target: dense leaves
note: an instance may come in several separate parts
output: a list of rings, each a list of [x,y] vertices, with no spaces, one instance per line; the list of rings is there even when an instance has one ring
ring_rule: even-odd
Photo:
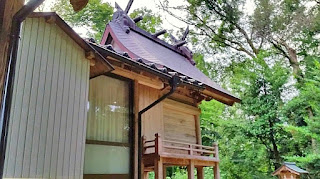
[[[100,40],[103,34],[105,26],[112,18],[113,11],[113,7],[108,3],[103,3],[102,0],[90,0],[86,7],[80,11],[76,13],[77,12],[74,12],[72,7],[68,0],[57,0],[52,8],[52,10],[57,12],[66,21],[71,25],[75,27],[84,27],[88,29],[87,34],[89,37],[93,37],[95,39]]]
[[[297,165],[308,170],[311,178],[319,178],[319,127],[320,123],[319,116],[320,100],[319,95],[319,36],[320,8],[318,2],[310,0],[282,0],[278,1],[268,0],[245,1],[225,0],[214,1],[206,0],[189,0],[186,5],[171,7],[169,1],[164,0],[162,4],[163,10],[168,11],[171,15],[192,26],[191,41],[198,52],[202,54],[197,62],[198,67],[206,74],[242,98],[242,104],[226,108],[213,103],[205,103],[201,104],[202,114],[202,125],[203,139],[206,145],[218,140],[221,152],[221,174],[223,178],[272,178],[271,173],[285,161],[296,161]],[[180,16],[178,11],[187,12],[186,16]],[[203,57],[210,57],[211,62],[203,61]]]
[[[320,55],[319,51],[320,37],[320,2],[313,0],[221,0],[188,0],[186,4],[173,8],[168,0],[161,0],[161,7],[174,17],[190,25],[191,29],[190,35],[187,39],[193,46],[195,52],[194,57],[198,68],[205,74],[242,99],[242,103],[229,107],[214,100],[201,103],[201,124],[203,144],[210,145],[214,142],[219,142],[221,177],[225,179],[257,179],[272,178],[271,173],[285,161],[293,161],[310,172],[309,178],[320,178]],[[65,6],[66,0],[59,0],[53,7],[63,18],[74,26],[84,26],[88,28],[91,36],[99,40],[106,24],[111,18],[114,9],[107,3],[103,3],[99,0],[90,0],[88,6],[78,13],[74,13],[69,5]],[[160,16],[145,8],[135,10],[129,15],[133,18],[141,15],[145,17],[143,21],[139,22],[138,26],[152,33],[161,30],[162,21]],[[169,168],[167,173],[168,177],[175,179],[186,178],[185,167]],[[205,169],[206,178],[212,178],[212,168]]]
[[[114,9],[109,3],[101,0],[89,0],[88,5],[84,9],[79,12],[74,12],[72,7],[69,2],[69,0],[59,0],[54,3],[52,10],[57,12],[64,20],[74,27],[79,27],[87,29],[87,36],[94,38],[96,41],[100,41],[101,39],[107,23],[111,21]],[[157,31],[161,29],[162,20],[159,15],[155,14],[150,10],[146,8],[142,8],[136,9],[130,14],[131,19],[140,16],[144,16],[143,20],[136,24],[139,26],[139,27],[151,33],[155,33]]]

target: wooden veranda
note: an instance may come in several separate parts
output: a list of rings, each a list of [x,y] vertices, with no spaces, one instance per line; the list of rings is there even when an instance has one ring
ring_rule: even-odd
[[[155,140],[145,140],[145,137],[143,137],[143,156],[142,158],[144,175],[144,179],[148,179],[148,172],[153,171],[155,172],[155,179],[161,179],[165,178],[166,174],[166,167],[171,166],[187,166],[188,174],[188,179],[194,179],[194,169],[197,168],[197,179],[204,179],[204,174],[203,167],[213,167],[214,175],[214,179],[220,179],[219,166],[219,158],[218,145],[214,142],[212,147],[196,144],[187,143],[175,141],[166,140],[162,139],[159,134],[155,134]]]

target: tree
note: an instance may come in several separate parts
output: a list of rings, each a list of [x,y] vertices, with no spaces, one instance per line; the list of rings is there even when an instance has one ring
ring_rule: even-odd
[[[112,20],[114,9],[109,3],[103,3],[102,0],[90,0],[85,8],[78,12],[75,12],[72,7],[68,1],[70,0],[59,0],[53,5],[52,10],[57,12],[65,21],[69,23],[74,27],[83,27],[87,28],[87,36],[94,38],[96,41],[100,41],[104,32],[107,23]],[[131,19],[140,16],[144,16],[143,20],[137,23],[138,27],[139,27],[151,33],[155,33],[157,31],[161,29],[162,21],[159,15],[155,14],[150,10],[146,8],[141,8],[133,11],[130,15]]]
[[[286,159],[299,162],[301,166],[307,168],[313,178],[320,178],[320,173],[318,169],[320,166],[320,105],[320,58],[318,48],[319,44],[319,40],[313,37],[313,29],[310,29],[305,32],[301,46],[303,56],[306,68],[305,81],[301,87],[299,84],[299,94],[290,101],[285,107],[284,113],[290,123],[286,126],[286,130],[292,134],[298,146],[303,149],[301,155],[286,155]]]
[[[293,140],[291,134],[284,130],[283,124],[299,119],[286,118],[282,108],[291,100],[290,95],[299,95],[306,83],[310,65],[305,54],[312,50],[310,46],[315,42],[303,43],[307,40],[314,41],[315,35],[319,33],[319,5],[312,0],[283,0],[279,1],[269,0],[254,1],[255,7],[253,13],[248,13],[244,7],[248,6],[248,1],[228,0],[217,1],[205,0],[189,0],[186,5],[171,7],[168,0],[162,3],[162,8],[175,17],[194,27],[192,34],[192,41],[196,49],[206,56],[210,56],[213,60],[213,71],[217,71],[220,82],[240,96],[243,101],[238,110],[242,112],[236,114],[240,119],[240,114],[245,113],[243,117],[250,121],[247,136],[259,139],[258,141],[264,145],[270,155],[268,157],[276,168],[282,161],[282,155],[293,156],[302,156],[303,147],[296,144]],[[297,106],[302,114],[308,114],[311,118],[315,115],[312,107],[305,108]],[[300,117],[300,122],[293,125],[308,126],[306,118]],[[179,12],[186,12],[187,17],[181,16]],[[287,145],[281,138],[289,139]],[[315,139],[310,139],[311,143],[315,143]],[[263,88],[266,93],[262,95]],[[307,35],[312,33],[312,37]]]
[[[106,25],[112,18],[113,12],[113,7],[108,3],[103,3],[102,0],[90,0],[86,7],[80,11],[79,12],[75,12],[72,7],[68,0],[59,0],[57,1],[56,1],[52,8],[52,10],[57,12],[64,20],[72,25],[72,26],[77,27],[84,27],[88,28],[88,30],[87,35],[94,38],[94,39],[99,40],[101,39]]]
[[[143,18],[144,19],[137,23],[137,26],[147,31],[147,32],[154,33],[160,30],[161,30],[162,20],[160,16],[161,15],[154,14],[151,10],[146,8],[147,7],[142,7],[144,8],[136,9],[130,14],[130,16],[132,19],[137,17],[142,16]]]
[[[319,16],[316,12],[316,4],[307,9],[306,4],[311,0],[286,0],[278,1],[268,0],[254,1],[256,7],[253,14],[248,14],[245,10],[245,6],[248,6],[247,1],[243,0],[224,0],[220,1],[204,0],[189,0],[186,6],[170,7],[169,2],[165,0],[162,4],[163,9],[170,13],[170,14],[186,23],[195,27],[194,37],[196,42],[200,40],[200,44],[207,43],[206,53],[214,54],[220,51],[225,54],[227,52],[232,55],[245,55],[251,59],[256,57],[262,49],[269,49],[274,46],[277,54],[287,59],[288,64],[293,68],[292,72],[299,80],[303,77],[300,66],[298,62],[297,49],[297,43],[293,43],[295,38],[297,38],[305,28],[310,28],[318,22]],[[177,15],[177,10],[187,12],[187,18]]]

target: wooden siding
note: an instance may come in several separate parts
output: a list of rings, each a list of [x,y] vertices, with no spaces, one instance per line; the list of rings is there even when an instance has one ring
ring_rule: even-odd
[[[201,144],[201,143],[198,139],[199,132],[198,134],[199,129],[197,124],[198,116],[200,112],[198,108],[169,99],[166,99],[163,103],[163,116],[164,136],[166,140],[178,141],[183,142],[192,143],[197,144],[195,143]]]
[[[85,52],[65,33],[57,26],[53,24],[46,23],[43,18],[28,19],[23,23],[14,82],[14,89],[9,128],[8,141],[4,173],[4,178],[60,178],[64,177],[75,178],[82,178],[86,123],[86,116],[89,75],[89,62],[85,57]]]
[[[162,107],[162,103],[160,103],[155,106],[142,115],[142,133],[145,137],[146,135],[147,140],[151,140],[155,138],[155,133],[163,134],[163,121],[162,114],[163,112]],[[139,111],[140,111],[158,99],[159,99],[160,95],[160,90],[159,90],[146,86],[140,84],[139,87],[139,97],[138,95],[139,101]]]

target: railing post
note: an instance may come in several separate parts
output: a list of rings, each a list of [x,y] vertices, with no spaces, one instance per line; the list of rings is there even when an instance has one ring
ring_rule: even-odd
[[[214,168],[214,179],[220,179],[219,163],[220,162],[216,162]],[[213,145],[215,152],[215,157],[218,161],[219,160],[219,156],[218,145],[217,143],[213,143]]]
[[[155,153],[157,154],[161,154],[162,150],[162,138],[161,140],[160,134],[156,133],[155,136]]]
[[[219,156],[218,145],[215,141],[213,144],[213,145],[215,152],[215,158],[219,160]]]
[[[142,147],[141,145],[142,149],[142,154],[144,155],[146,151],[145,144],[146,138],[143,134],[142,139]]]
[[[163,162],[161,157],[157,157],[154,161],[154,165],[155,179],[162,179],[164,178],[163,174],[164,174],[163,170],[164,170]],[[161,154],[162,144],[162,140],[159,134],[157,132],[155,135],[155,151],[156,155],[157,155]]]
[[[190,154],[192,157],[193,153],[193,145],[191,144],[189,145],[190,149]]]

